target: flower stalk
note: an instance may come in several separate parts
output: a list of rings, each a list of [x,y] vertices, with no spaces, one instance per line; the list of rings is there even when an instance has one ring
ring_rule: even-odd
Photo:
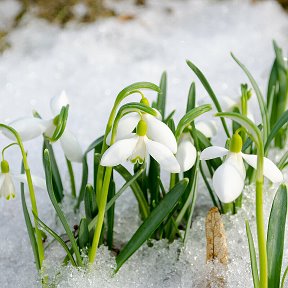
[[[26,175],[28,187],[30,198],[32,209],[33,215],[36,215],[38,218],[38,211],[36,201],[35,193],[31,175],[30,169],[28,164],[27,157],[21,138],[18,132],[10,126],[0,123],[0,127],[5,129],[7,130],[14,135],[19,146],[22,155],[24,170]],[[39,256],[40,269],[41,269],[43,260],[44,260],[44,248],[43,246],[41,233],[39,229],[38,224],[35,217],[34,218],[35,232],[36,236],[38,252]]]

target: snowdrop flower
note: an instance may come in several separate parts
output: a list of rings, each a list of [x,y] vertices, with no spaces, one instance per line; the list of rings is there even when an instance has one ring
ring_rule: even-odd
[[[232,137],[230,147],[230,151],[222,147],[214,146],[209,147],[203,150],[200,156],[200,160],[207,160],[225,156],[226,158],[221,166],[218,167],[213,176],[213,185],[216,193],[222,203],[229,203],[237,199],[244,187],[244,183],[246,175],[245,165],[244,167],[243,159],[251,166],[255,169],[257,168],[257,155],[249,155],[241,152],[242,146],[242,139],[236,132]],[[264,176],[274,183],[283,181],[283,174],[273,162],[264,156]]]
[[[50,107],[54,117],[53,119],[47,120],[37,118],[33,117],[25,117],[15,120],[8,125],[12,127],[20,134],[22,141],[27,141],[35,138],[39,136],[44,133],[46,136],[51,137],[56,128],[57,122],[57,116],[60,112],[62,107],[69,104],[68,98],[64,90],[60,95],[52,98],[50,102]],[[65,130],[60,138],[60,142],[65,155],[70,161],[77,162],[82,162],[82,150],[78,141],[74,134],[66,127]],[[10,133],[6,131],[2,132],[10,139],[14,140],[14,136]]]
[[[15,187],[13,181],[14,180],[19,181],[17,182],[25,183],[27,182],[25,174],[12,174],[10,171],[9,165],[7,161],[2,159],[1,163],[0,184],[0,198],[4,196],[7,200],[15,198]],[[44,179],[34,176],[32,176],[32,180],[34,185],[44,190],[46,189],[46,184],[44,180]]]
[[[176,159],[177,159],[180,166],[182,172],[184,172],[192,168],[195,163],[197,155],[197,152],[193,142],[193,140],[189,132],[184,132],[181,136],[178,145],[178,149],[176,155]]]
[[[195,128],[201,132],[204,135],[208,138],[212,138],[213,137],[217,134],[218,128],[217,124],[215,120],[209,120],[207,121],[200,121],[195,123]]]
[[[222,95],[222,99],[221,104],[223,111],[232,112],[233,112],[234,107],[241,107],[241,106],[240,102],[236,102],[235,100],[230,98],[231,97],[223,96]],[[248,106],[247,117],[254,123],[255,123],[255,119]]]
[[[129,130],[133,131],[136,126],[136,134],[132,133],[124,139],[118,140],[105,151],[102,157],[100,164],[103,166],[115,166],[123,163],[126,161],[130,161],[133,163],[143,163],[146,158],[150,155],[158,162],[163,169],[171,173],[180,173],[180,166],[173,154],[177,152],[177,145],[176,140],[171,130],[162,122],[150,115],[144,114],[138,123],[133,128],[134,124],[129,126]]]

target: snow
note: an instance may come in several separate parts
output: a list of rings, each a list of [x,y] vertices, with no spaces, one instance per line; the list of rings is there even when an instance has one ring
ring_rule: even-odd
[[[176,120],[184,113],[189,85],[196,77],[184,62],[188,58],[200,67],[209,80],[217,95],[227,95],[235,99],[239,96],[239,84],[248,82],[243,73],[229,55],[230,50],[248,67],[265,92],[267,79],[273,59],[272,38],[287,52],[288,38],[288,17],[275,2],[267,1],[252,4],[248,1],[170,1],[152,0],[145,9],[132,7],[130,2],[117,1],[118,13],[136,15],[133,21],[124,21],[117,18],[105,19],[83,26],[71,22],[64,30],[32,17],[26,17],[23,24],[11,33],[8,40],[12,46],[0,58],[0,113],[2,122],[30,114],[34,108],[45,118],[51,117],[49,105],[50,98],[65,89],[71,101],[70,115],[68,125],[78,135],[83,149],[102,133],[111,106],[118,92],[127,85],[137,81],[149,81],[157,83],[163,70],[168,72],[168,95],[167,112],[177,108]],[[252,287],[251,275],[244,221],[247,217],[255,233],[254,198],[254,186],[246,187],[244,194],[244,209],[235,216],[224,216],[231,259],[226,272],[220,266],[210,267],[205,265],[204,216],[212,205],[204,188],[200,189],[193,226],[185,250],[177,241],[170,246],[164,241],[154,242],[152,249],[145,245],[122,267],[118,274],[112,276],[115,259],[105,247],[100,248],[96,264],[90,272],[58,266],[62,250],[56,244],[49,248],[49,257],[45,265],[47,273],[51,276],[61,272],[57,277],[58,287],[202,287],[211,275],[224,274],[229,287]],[[19,192],[14,201],[0,200],[0,287],[39,287],[34,266],[33,257],[22,214]],[[117,204],[115,236],[119,244],[128,240],[140,223],[137,213],[137,204],[128,189]],[[25,142],[32,173],[43,176],[41,161],[41,139]],[[59,230],[46,193],[42,191],[36,191],[41,219]],[[16,14],[19,8],[16,1],[0,1],[1,25],[5,25],[4,16],[8,18]],[[5,155],[12,169],[18,170],[20,166],[19,153],[15,147]],[[76,224],[77,220],[71,211],[70,198],[66,197],[64,208],[69,215],[71,225]],[[69,185],[64,158],[60,154],[59,161],[68,191]],[[265,192],[266,212],[270,208],[274,189]],[[207,99],[206,93],[196,80],[199,98]],[[79,187],[81,167],[75,164],[77,183]],[[59,145],[55,144],[56,153],[60,152]],[[285,262],[287,267],[288,256],[286,248]],[[148,93],[150,100],[154,99],[155,95]],[[3,145],[8,142],[1,137]],[[75,7],[81,12],[83,7]],[[216,142],[225,141],[218,138]]]

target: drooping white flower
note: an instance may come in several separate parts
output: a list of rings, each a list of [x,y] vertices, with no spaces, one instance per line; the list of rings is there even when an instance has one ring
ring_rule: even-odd
[[[181,172],[184,172],[192,168],[195,163],[197,155],[197,152],[193,142],[193,140],[189,132],[184,132],[181,136],[179,141],[178,144],[178,149],[176,155],[176,159],[177,159],[181,169]]]
[[[212,138],[213,137],[217,134],[218,128],[217,124],[215,120],[208,120],[206,121],[200,121],[195,123],[195,128],[201,132],[204,135],[208,138]]]
[[[241,152],[242,146],[242,139],[238,134],[234,134],[231,140],[230,151],[222,147],[214,146],[209,147],[203,150],[200,156],[200,160],[208,160],[220,157],[226,156],[226,158],[222,164],[218,167],[213,176],[213,186],[218,197],[224,203],[229,203],[237,199],[242,192],[244,185],[246,174],[245,165],[244,167],[243,159],[251,166],[255,169],[257,168],[257,155],[250,155]],[[281,182],[283,181],[283,174],[279,169],[272,161],[265,157],[264,156],[263,175],[274,183]]]
[[[118,140],[107,149],[102,156],[100,164],[103,166],[115,166],[123,163],[127,161],[142,163],[150,155],[158,162],[163,169],[171,173],[180,173],[180,166],[177,160],[173,154],[177,152],[177,145],[176,140],[171,130],[163,123],[152,116],[145,114],[142,119],[139,120],[137,124],[133,129],[136,127],[136,134],[132,133],[124,139]],[[149,130],[150,134],[147,134]],[[156,133],[160,133],[157,136]],[[168,128],[169,134],[167,131]]]
[[[227,96],[223,96],[221,97],[222,101],[221,102],[222,110],[228,112],[233,112],[234,107],[241,107],[240,101],[236,101]],[[247,117],[254,123],[255,123],[255,119],[252,112],[251,111],[248,106]]]
[[[60,95],[52,98],[50,102],[50,107],[54,117],[53,119],[47,120],[37,118],[33,117],[25,117],[17,119],[11,122],[9,126],[13,127],[20,135],[23,141],[27,141],[35,138],[43,134],[43,133],[48,136],[51,137],[56,128],[55,120],[60,112],[62,107],[69,104],[69,100],[64,90]],[[62,135],[59,139],[63,150],[65,155],[70,161],[77,162],[81,162],[83,156],[81,147],[77,139],[73,133],[66,127]],[[14,135],[9,132],[3,130],[3,133],[10,139],[15,140]]]
[[[10,172],[9,164],[6,160],[2,160],[1,163],[0,184],[0,198],[3,197],[7,199],[7,200],[15,198],[15,187],[13,181],[13,180],[17,181],[21,183],[27,183],[26,175],[24,174],[15,174]],[[32,175],[32,181],[35,186],[40,188],[44,190],[46,189],[46,184],[44,179]]]
[[[157,118],[147,113],[143,113],[140,117],[139,113],[134,112],[126,115],[120,119],[117,129],[116,137],[116,141],[120,140],[125,139],[131,135],[131,134],[137,126],[140,120],[143,119],[147,125],[147,137],[152,140],[162,144],[169,148],[174,155],[177,151],[177,143],[174,135],[167,125]],[[111,133],[109,133],[106,140],[107,144],[110,145],[111,137]]]

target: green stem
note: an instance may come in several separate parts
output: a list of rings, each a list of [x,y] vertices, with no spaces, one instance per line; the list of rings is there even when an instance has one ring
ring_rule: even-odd
[[[15,137],[20,149],[22,155],[24,170],[26,175],[28,187],[30,195],[30,198],[32,207],[32,211],[38,218],[38,211],[36,201],[35,193],[30,170],[28,163],[26,154],[21,138],[19,134],[16,130],[11,127],[4,124],[0,124],[0,128],[1,127],[7,130],[12,133]],[[36,237],[39,256],[40,267],[42,267],[42,263],[44,259],[44,250],[41,233],[39,229],[37,221],[35,217],[33,217],[34,219],[35,231]]]
[[[66,159],[67,166],[70,179],[71,190],[71,194],[73,198],[76,198],[76,189],[74,173],[71,161],[69,160],[65,157]]]
[[[259,254],[260,276],[260,281],[259,283],[261,288],[268,288],[268,268],[267,257],[265,227],[264,221],[263,202],[263,176],[264,154],[264,150],[262,140],[258,148],[257,166],[256,183],[256,214],[257,230],[258,246]]]
[[[101,198],[99,204],[99,210],[97,222],[94,235],[91,249],[89,253],[89,262],[92,263],[94,262],[96,255],[100,237],[104,220],[105,213],[105,209],[107,200],[108,193],[110,180],[112,172],[112,167],[107,167],[105,173],[101,194]]]

